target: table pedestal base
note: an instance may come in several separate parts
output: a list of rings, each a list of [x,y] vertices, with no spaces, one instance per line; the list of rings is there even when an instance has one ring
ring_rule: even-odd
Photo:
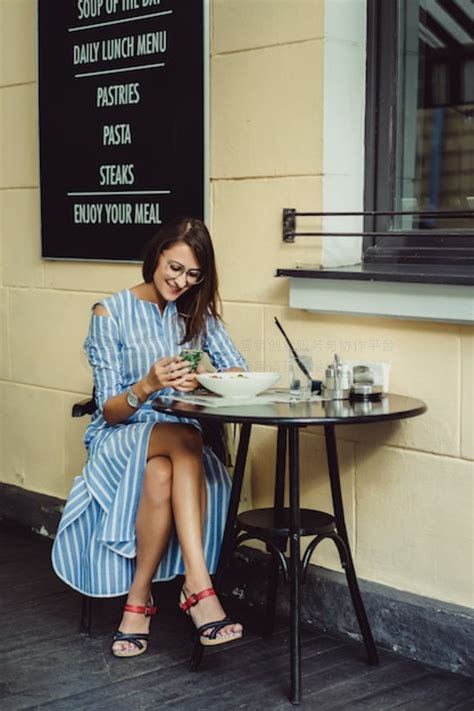
[[[224,571],[235,547],[251,539],[259,539],[266,543],[271,556],[264,635],[271,635],[273,631],[279,571],[280,567],[289,585],[290,601],[291,703],[298,704],[301,700],[300,605],[301,585],[304,581],[311,556],[319,543],[328,538],[335,542],[346,576],[355,612],[370,664],[377,665],[379,660],[363,603],[352,559],[346,528],[339,472],[334,425],[325,425],[326,447],[334,514],[300,508],[299,479],[299,426],[278,426],[277,458],[273,509],[260,509],[237,514],[250,434],[250,423],[242,426],[227,520],[218,567],[215,578],[215,587],[219,589]],[[284,496],[287,444],[289,465],[289,508],[284,508]],[[198,641],[194,648],[191,666],[196,669],[202,657],[203,648]],[[300,537],[314,535],[302,558],[300,551]],[[289,560],[284,555],[289,540],[290,551]]]

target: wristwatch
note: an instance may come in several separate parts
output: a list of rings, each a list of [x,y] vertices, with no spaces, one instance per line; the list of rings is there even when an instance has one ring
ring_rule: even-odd
[[[133,390],[134,389],[130,389],[127,393],[126,399],[131,408],[137,409],[143,404]]]

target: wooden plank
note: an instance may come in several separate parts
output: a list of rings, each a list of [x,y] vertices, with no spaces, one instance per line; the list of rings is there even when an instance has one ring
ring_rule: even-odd
[[[34,708],[66,710],[155,709],[159,705],[186,711],[221,711],[238,709],[289,709],[289,632],[287,628],[277,630],[273,638],[264,641],[248,625],[244,638],[238,642],[206,652],[200,672],[189,672],[190,637],[186,619],[177,609],[177,597],[181,579],[153,586],[159,607],[158,617],[153,620],[149,652],[138,659],[116,659],[110,654],[111,635],[120,618],[124,597],[94,601],[93,636],[89,639],[78,634],[81,597],[56,578],[50,564],[51,541],[23,531],[12,532],[0,525],[0,626],[4,643],[0,648],[0,708],[17,709]],[[392,707],[406,711],[473,711],[474,681],[428,668],[383,651],[381,668],[366,665],[363,646],[346,639],[329,636],[316,630],[303,632],[302,658],[304,701],[301,708],[322,711],[386,711]],[[238,612],[236,617],[246,623],[246,616]],[[232,612],[232,600],[224,605]]]
[[[321,701],[324,697],[324,689],[349,679],[359,679],[367,667],[354,651],[347,648],[342,648],[326,654],[317,654],[303,660],[302,669],[302,680],[303,698],[309,704],[308,708],[315,708],[319,710]],[[220,698],[231,708],[233,699],[237,699],[240,707],[247,709],[259,709],[266,708],[271,699],[271,708],[287,708],[290,691],[289,653],[283,663],[276,668],[272,667],[269,673],[262,678],[257,671],[253,676],[242,683],[238,678],[227,687]],[[388,667],[394,666],[396,662],[390,661],[386,666],[386,672]]]
[[[441,672],[430,670],[429,674],[423,679],[415,680],[407,685],[407,697],[405,701],[397,705],[397,709],[404,711],[418,711],[426,709],[426,711],[472,711],[474,707],[474,680]]]
[[[364,709],[364,711],[378,711],[388,709],[398,703],[400,690],[408,681],[423,679],[428,673],[417,665],[412,665],[403,660],[392,659],[378,667],[369,667],[364,670],[360,669],[350,678],[344,673],[339,673],[332,678],[322,680],[309,675],[305,696],[315,704],[323,711],[348,709]]]
[[[283,704],[282,708],[290,707],[288,703],[290,688],[289,648],[277,659],[273,659],[269,665],[264,667],[257,662],[255,668],[244,675],[239,671],[234,671],[225,687],[218,689],[218,703],[216,708],[229,709],[235,708],[256,709],[277,708],[279,704]],[[320,649],[308,654],[303,651],[302,658],[303,671],[302,676],[303,689],[306,689],[306,675],[309,669],[317,669],[321,677],[337,673],[343,668],[350,669],[350,674],[357,674],[360,661],[349,654],[347,647],[329,649],[324,651]],[[206,701],[212,693],[212,688],[216,682],[211,678],[206,689],[202,690],[201,683],[198,688],[191,689],[187,697],[179,696],[178,703],[189,703],[190,707],[194,704],[199,708],[205,708]]]
[[[187,677],[190,649],[189,636],[186,632],[186,619],[176,612],[163,619],[159,631],[155,625],[149,653],[137,659],[116,659],[110,654],[111,634],[102,635],[88,639],[75,634],[63,626],[61,636],[57,636],[62,627],[57,625],[48,639],[40,635],[34,640],[25,634],[24,646],[17,646],[13,649],[5,650],[2,656],[4,674],[9,686],[11,695],[24,705],[35,705],[42,702],[50,703],[62,696],[77,695],[81,697],[91,691],[93,698],[100,691],[100,687],[110,685],[115,688],[121,680],[131,680],[132,685],[136,686],[136,677],[142,678],[149,674],[154,680],[158,672],[165,671],[170,667],[179,667]],[[28,666],[22,663],[28,649]],[[245,645],[254,646],[250,638]],[[167,642],[163,651],[163,637]],[[215,655],[209,654],[209,662]],[[286,639],[283,645],[286,651]],[[271,654],[270,647],[267,654]]]
[[[187,662],[169,665],[159,673],[154,672],[115,681],[84,693],[48,702],[48,709],[90,709],[92,704],[95,709],[119,708],[133,703],[134,708],[145,708],[165,704],[182,708],[197,709],[202,702],[202,707],[227,708],[221,704],[228,702],[229,691],[231,687],[229,710],[235,708],[234,703],[241,699],[237,689],[251,685],[259,688],[266,687],[267,678],[280,679],[282,669],[288,669],[288,640],[286,635],[279,639],[267,640],[253,640],[243,648],[235,645],[228,649],[220,648],[207,655],[206,665],[200,672],[190,673]],[[313,657],[328,659],[321,651],[327,647],[327,656],[344,656],[344,647],[334,647],[334,639],[319,637],[317,650],[312,650]],[[277,683],[277,692],[274,696],[275,700],[279,699],[280,690]],[[165,649],[163,655],[169,656]],[[134,660],[125,660],[128,664]]]

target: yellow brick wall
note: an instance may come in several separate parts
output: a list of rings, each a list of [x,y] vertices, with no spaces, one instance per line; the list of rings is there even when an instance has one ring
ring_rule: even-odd
[[[321,369],[338,349],[343,357],[388,361],[392,364],[391,391],[417,396],[428,402],[428,414],[413,420],[362,427],[338,428],[338,441],[348,525],[359,575],[394,587],[465,605],[472,604],[473,405],[473,328],[413,321],[316,315],[289,309],[287,284],[273,276],[275,267],[321,260],[318,239],[294,245],[281,244],[281,211],[284,206],[315,210],[322,205],[324,0],[213,0],[211,11],[211,225],[217,252],[225,319],[235,340],[253,366],[286,370],[287,351],[272,322],[275,315],[284,321],[296,342],[313,341],[317,364]],[[0,481],[63,498],[85,459],[81,439],[86,422],[70,418],[71,403],[90,392],[90,374],[81,349],[89,318],[89,306],[100,296],[139,282],[138,266],[47,262],[40,260],[36,86],[36,33],[35,0],[0,0],[0,445]],[[316,429],[302,434],[302,492],[304,506],[330,508],[323,438]],[[256,428],[252,445],[252,492],[254,506],[271,503],[275,436],[270,428]],[[334,553],[326,542],[314,562],[338,568]]]

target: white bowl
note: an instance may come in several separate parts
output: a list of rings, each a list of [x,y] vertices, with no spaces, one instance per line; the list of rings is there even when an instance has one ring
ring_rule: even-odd
[[[233,398],[251,398],[271,387],[280,379],[280,373],[274,372],[223,372],[221,373],[215,373],[197,374],[197,379],[200,384],[207,389],[221,396]]]

